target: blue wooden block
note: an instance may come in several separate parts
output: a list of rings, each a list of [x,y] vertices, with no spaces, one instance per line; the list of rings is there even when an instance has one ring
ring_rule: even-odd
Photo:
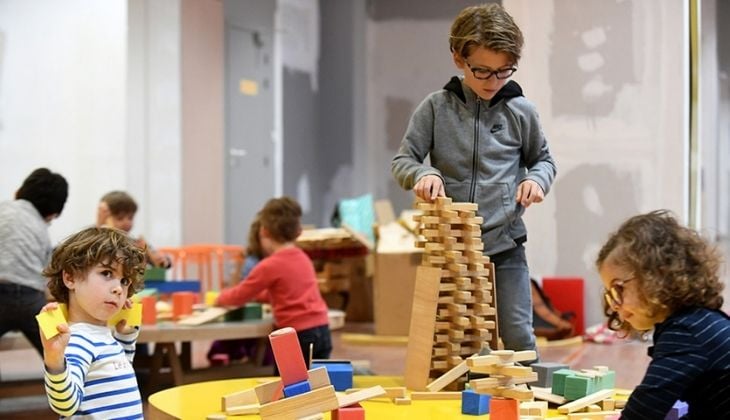
[[[675,402],[675,403],[666,416],[664,420],[677,420],[684,416],[688,413],[688,404],[680,400]]]
[[[145,288],[152,288],[157,289],[158,293],[162,294],[178,292],[181,291],[200,292],[201,288],[200,281],[196,280],[163,281],[159,280],[149,280],[145,282]]]
[[[462,392],[462,403],[461,410],[462,414],[473,415],[481,415],[489,413],[489,409],[491,396],[488,394],[479,394],[470,389],[468,389]]]
[[[336,391],[344,391],[353,387],[353,368],[350,361],[329,361],[320,359],[310,365],[310,369],[313,369],[324,366],[326,368],[330,382],[334,387]]]
[[[284,386],[283,391],[285,397],[290,397],[302,394],[311,391],[311,387],[308,381],[306,379],[305,381],[297,382],[290,385]]]

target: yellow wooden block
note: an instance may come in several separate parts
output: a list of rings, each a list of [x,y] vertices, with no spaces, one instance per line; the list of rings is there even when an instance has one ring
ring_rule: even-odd
[[[109,319],[107,325],[111,327],[115,327],[118,322],[124,319],[127,322],[126,327],[133,327],[140,326],[142,322],[142,304],[139,302],[133,302],[131,308],[125,309],[120,310],[116,315]]]
[[[205,295],[205,302],[206,306],[210,307],[215,306],[215,303],[220,293],[219,291],[207,291]]]
[[[46,339],[50,339],[58,334],[57,327],[58,325],[66,323],[66,319],[61,308],[57,308],[53,310],[42,312],[36,315],[36,319]]]

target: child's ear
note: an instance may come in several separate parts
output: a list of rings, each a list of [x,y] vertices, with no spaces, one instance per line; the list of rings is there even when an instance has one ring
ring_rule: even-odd
[[[461,54],[455,51],[453,53],[452,51],[452,56],[454,63],[456,67],[462,70],[465,68],[465,63],[464,59],[461,55]]]
[[[62,273],[62,277],[64,284],[69,290],[73,290],[73,289],[75,285],[75,281],[74,276],[70,273],[64,270]]]

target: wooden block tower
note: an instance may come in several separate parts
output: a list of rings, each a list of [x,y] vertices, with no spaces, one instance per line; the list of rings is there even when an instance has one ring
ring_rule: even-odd
[[[421,267],[430,269],[418,270],[414,306],[421,311],[432,307],[417,301],[426,295],[426,301],[435,300],[435,310],[427,320],[416,320],[417,323],[433,325],[432,329],[419,325],[419,331],[411,331],[411,339],[417,334],[433,332],[430,349],[425,349],[413,340],[409,341],[406,368],[406,384],[410,389],[423,390],[429,378],[437,378],[463,362],[465,358],[480,352],[484,348],[498,349],[498,339],[494,274],[493,265],[483,253],[484,245],[481,240],[482,217],[476,217],[477,205],[473,203],[452,203],[450,198],[441,197],[432,203],[418,203],[417,207],[424,213],[415,217],[419,224],[417,246],[424,249]],[[412,357],[422,357],[430,351],[430,362],[424,371],[419,372],[408,367]],[[439,277],[437,287],[425,290],[429,282],[421,279],[425,272],[434,273]],[[460,379],[450,385],[451,389],[463,389],[464,379]],[[415,327],[413,313],[411,329]]]

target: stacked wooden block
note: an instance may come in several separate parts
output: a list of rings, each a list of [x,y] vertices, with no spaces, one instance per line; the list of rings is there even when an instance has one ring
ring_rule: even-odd
[[[417,232],[419,236],[416,246],[423,248],[422,263],[417,276],[410,336],[425,334],[432,339],[423,342],[410,340],[408,359],[416,355],[421,360],[409,367],[409,360],[406,367],[406,384],[410,389],[422,390],[430,377],[438,377],[462,363],[465,358],[478,353],[485,348],[498,349],[498,339],[496,317],[496,301],[494,297],[494,276],[491,262],[483,254],[484,245],[481,240],[481,217],[476,216],[477,205],[473,203],[452,203],[450,198],[441,197],[432,203],[418,203],[417,207],[423,213],[414,217],[419,225]],[[461,378],[449,386],[453,389],[463,389],[465,380]],[[422,362],[428,357],[428,365]],[[417,369],[426,370],[420,373]],[[419,311],[418,317],[413,316]]]

